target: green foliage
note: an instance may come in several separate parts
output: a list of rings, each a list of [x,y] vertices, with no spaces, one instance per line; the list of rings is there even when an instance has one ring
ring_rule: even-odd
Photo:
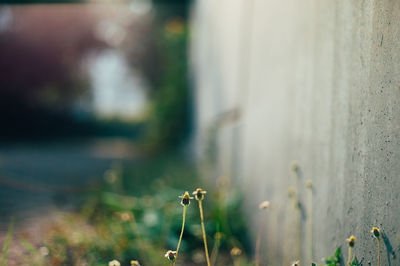
[[[325,259],[326,266],[340,266],[342,262],[341,255],[341,247],[338,247],[335,252],[334,256],[329,257]]]
[[[3,248],[2,253],[2,257],[0,265],[3,266],[7,265],[7,260],[8,252],[12,239],[12,237],[14,229],[14,219],[12,218],[9,224],[9,227],[7,233],[5,242]]]
[[[180,144],[188,134],[189,128],[190,108],[187,66],[187,41],[188,35],[186,22],[181,17],[172,17],[163,23],[159,31],[157,42],[161,57],[160,76],[155,86],[154,94],[152,96],[152,101],[149,118],[147,122],[146,129],[144,134],[146,147],[150,150],[160,150]]]
[[[166,250],[176,248],[180,235],[182,216],[182,207],[178,196],[187,191],[191,192],[198,186],[209,187],[206,199],[203,201],[206,231],[210,250],[215,246],[219,256],[215,254],[218,265],[232,265],[229,254],[231,247],[239,247],[245,251],[245,247],[251,246],[247,239],[247,231],[243,216],[240,210],[242,206],[242,194],[238,190],[222,187],[213,190],[214,185],[204,185],[197,176],[193,164],[182,155],[168,153],[159,157],[153,157],[148,161],[144,159],[127,167],[115,163],[112,169],[107,171],[106,180],[101,189],[90,194],[79,214],[68,215],[60,224],[49,230],[45,246],[49,248],[50,254],[46,259],[49,266],[60,262],[67,265],[77,265],[82,262],[91,265],[104,265],[109,261],[116,259],[120,261],[122,265],[129,265],[130,260],[139,260],[144,265],[168,265],[168,261],[164,257]],[[179,254],[180,263],[193,263],[197,258],[204,259],[204,253],[198,205],[193,200],[187,208],[186,223]],[[222,237],[218,239],[213,237],[218,232]],[[244,254],[240,260],[248,261]]]
[[[351,266],[360,266],[361,265],[358,260],[357,257],[354,257],[353,261],[351,262]]]
[[[326,266],[339,266],[344,264],[341,253],[341,247],[338,247],[335,252],[334,256],[329,257],[326,259],[325,260]],[[361,265],[358,260],[357,257],[354,257],[354,258],[350,265],[353,266],[359,266]]]

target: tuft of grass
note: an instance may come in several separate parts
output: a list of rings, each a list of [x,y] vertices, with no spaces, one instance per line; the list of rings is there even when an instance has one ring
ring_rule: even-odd
[[[14,218],[11,218],[8,229],[5,242],[3,247],[2,254],[2,259],[0,265],[2,266],[6,266],[7,259],[8,253],[9,248],[11,244],[13,232],[14,230]]]
[[[329,257],[326,259],[325,260],[326,266],[340,266],[342,264],[341,253],[341,247],[338,247],[335,252],[334,256]]]

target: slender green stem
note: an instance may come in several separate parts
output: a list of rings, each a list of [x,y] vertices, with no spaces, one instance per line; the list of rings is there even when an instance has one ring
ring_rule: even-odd
[[[352,250],[352,247],[349,247],[348,253],[348,257],[347,264],[349,266],[351,266]]]
[[[309,190],[309,235],[310,247],[310,251],[311,261],[315,260],[314,259],[313,238],[313,192],[311,187]]]
[[[257,236],[256,246],[255,250],[256,254],[255,263],[256,261],[256,266],[259,266],[260,264],[260,251],[261,239],[263,231],[263,226],[265,222],[266,216],[266,211],[263,211],[262,217],[261,217],[260,221],[259,228]]]
[[[379,237],[378,239],[378,264],[376,265],[380,266],[380,251],[381,247],[380,249],[381,243],[381,241]]]
[[[200,215],[201,219],[201,223],[203,238],[205,251],[207,263],[208,266],[211,266],[209,256],[208,254],[208,250],[206,236],[204,224],[203,210],[202,205],[202,200],[198,200],[199,204]]]
[[[300,259],[299,260],[303,259],[301,257],[301,218],[301,211],[300,207],[298,194],[296,193],[295,209],[296,213],[296,244],[297,242],[296,249],[296,258]]]
[[[212,265],[216,265],[216,263],[218,255],[220,244],[220,239],[218,236],[215,240],[215,241],[211,254],[211,263]]]
[[[175,265],[175,262],[178,256],[178,254],[181,242],[183,235],[185,223],[186,209],[187,205],[184,205],[183,207],[183,211],[182,226],[180,236],[177,247],[176,252],[175,261],[174,259],[173,265]]]

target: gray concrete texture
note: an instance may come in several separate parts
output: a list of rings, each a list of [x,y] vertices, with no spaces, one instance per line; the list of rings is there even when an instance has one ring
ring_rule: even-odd
[[[307,266],[311,258],[319,264],[321,258],[333,255],[335,248],[341,245],[345,260],[347,256],[346,238],[355,234],[357,240],[354,252],[364,265],[377,265],[377,242],[370,233],[372,226],[378,226],[383,232],[381,265],[400,265],[400,28],[400,1],[378,0],[374,1],[320,0],[198,0],[192,5],[193,33],[191,51],[195,89],[194,94],[196,105],[196,132],[195,141],[198,153],[203,158],[210,156],[210,150],[214,150],[214,172],[208,172],[209,176],[227,175],[240,184],[246,192],[245,201],[246,209],[254,236],[259,223],[258,203],[264,200],[271,200],[261,247],[263,261],[270,265],[288,265],[291,260],[299,259]],[[287,192],[289,187],[294,187],[301,204],[301,211],[295,207]],[[293,160],[298,160],[299,169],[297,177],[289,171]],[[310,179],[313,185],[312,197],[305,184]]]

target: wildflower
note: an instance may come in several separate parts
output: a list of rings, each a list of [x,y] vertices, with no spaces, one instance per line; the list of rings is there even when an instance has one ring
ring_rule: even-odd
[[[356,238],[353,234],[352,236],[349,236],[351,237],[347,239],[347,240],[349,247],[353,248],[355,244]]]
[[[127,212],[124,212],[120,214],[120,216],[121,220],[126,222],[127,221],[132,221],[133,219],[133,217],[131,213]]]
[[[165,24],[165,30],[170,33],[175,34],[179,34],[177,35],[184,33],[185,27],[185,22],[182,18],[178,17],[171,19]]]
[[[131,263],[131,266],[140,266],[140,265],[139,261],[135,260],[133,260],[129,263]]]
[[[375,227],[373,227],[371,231],[371,232],[373,235],[378,241],[378,259],[377,257],[378,262],[377,265],[379,266],[380,264],[380,251],[381,241],[380,237],[381,233],[379,228]]]
[[[208,253],[208,248],[207,244],[206,235],[204,224],[204,219],[203,212],[202,201],[204,198],[204,194],[208,193],[200,188],[198,188],[192,193],[194,194],[197,201],[198,201],[200,214],[201,221],[201,225],[203,238],[205,252],[207,264],[209,266],[211,265]]]
[[[176,255],[176,251],[174,251],[168,250],[165,254],[165,256],[168,260],[173,261],[175,261]]]
[[[208,193],[200,188],[197,188],[193,193],[193,195],[195,195],[196,200],[200,201],[204,199],[204,194]]]
[[[230,252],[231,256],[240,256],[242,252],[242,250],[236,247],[232,248]]]
[[[180,235],[176,251],[175,257],[174,259],[176,260],[179,250],[183,235],[185,223],[186,211],[187,206],[190,204],[190,199],[192,199],[187,191],[181,196],[178,197],[182,198],[181,203],[181,204],[183,207],[183,211],[182,226]],[[173,266],[175,263],[176,262],[173,262]]]
[[[190,203],[190,199],[193,199],[193,197],[190,197],[189,193],[187,191],[181,196],[178,197],[181,198],[182,198],[181,203],[183,206],[191,204]]]
[[[270,205],[270,202],[268,201],[264,201],[259,204],[259,208],[262,210],[268,209]]]
[[[375,237],[378,239],[380,238],[380,229],[376,227],[373,227],[371,231],[371,232],[374,236]]]
[[[111,260],[113,261],[110,261],[108,265],[111,266],[120,266],[121,265],[119,261],[115,260]]]
[[[311,189],[313,185],[311,180],[308,180],[306,183],[306,187],[310,189]]]
[[[222,239],[224,235],[220,232],[216,232],[218,233],[215,233],[214,237],[216,240],[221,239]]]
[[[354,235],[351,235],[347,240],[349,248],[348,255],[347,265],[350,266],[351,266],[352,256],[352,248],[353,248],[355,244],[356,238]]]
[[[39,248],[39,255],[40,253],[43,257],[48,255],[49,253],[49,249],[47,247],[43,246]]]

